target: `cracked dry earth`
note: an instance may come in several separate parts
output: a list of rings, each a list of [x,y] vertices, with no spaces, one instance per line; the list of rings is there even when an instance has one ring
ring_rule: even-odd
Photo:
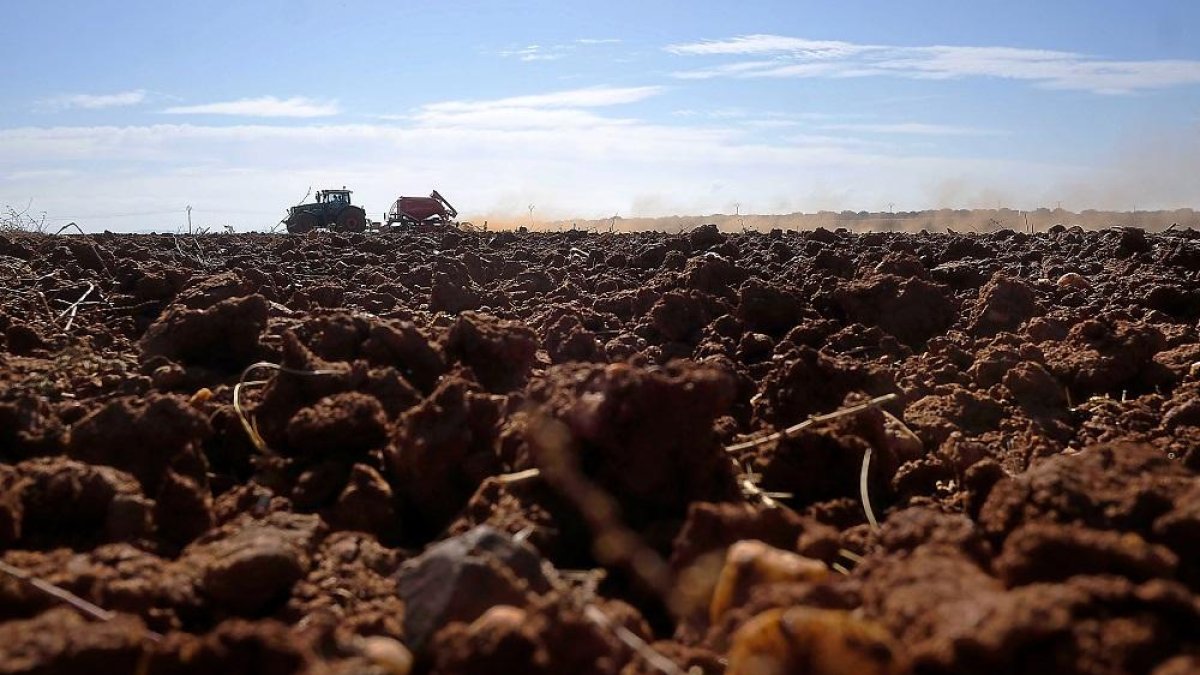
[[[1044,673],[1184,675],[1200,666],[1200,233],[1123,230],[961,235],[781,231],[731,235],[704,226],[686,234],[482,233],[447,231],[389,235],[0,236],[0,673],[287,673],[854,674]],[[746,441],[886,394],[883,402],[765,443]]]

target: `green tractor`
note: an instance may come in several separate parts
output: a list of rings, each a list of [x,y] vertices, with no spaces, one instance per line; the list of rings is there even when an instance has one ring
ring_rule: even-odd
[[[289,208],[287,217],[283,221],[289,233],[303,234],[320,227],[328,228],[337,232],[360,233],[365,231],[367,223],[365,211],[351,203],[351,191],[344,188],[339,190],[333,189],[321,190],[316,193],[315,203],[302,204]]]

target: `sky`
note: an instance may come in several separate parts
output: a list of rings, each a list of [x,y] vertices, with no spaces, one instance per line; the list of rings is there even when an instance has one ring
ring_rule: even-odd
[[[441,192],[472,221],[524,222],[576,217],[945,208],[1153,209],[1198,206],[1200,185],[1200,2],[1041,0],[778,2],[533,1],[441,2],[274,0],[236,2],[7,0],[0,60],[0,203],[92,230],[174,229],[185,225],[189,205],[197,227],[269,228],[310,189],[347,186],[376,220],[397,196]]]

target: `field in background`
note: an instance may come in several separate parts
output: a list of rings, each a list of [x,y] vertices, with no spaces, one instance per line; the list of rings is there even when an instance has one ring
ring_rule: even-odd
[[[657,231],[672,232],[687,231],[700,224],[715,223],[724,231],[754,230],[767,231],[772,229],[803,230],[845,228],[852,231],[918,232],[923,229],[941,233],[946,227],[956,231],[996,231],[1004,229],[1044,231],[1056,224],[1078,225],[1091,231],[1113,226],[1135,226],[1151,231],[1162,231],[1174,225],[1178,228],[1200,228],[1200,214],[1190,208],[1165,211],[1142,211],[1124,212],[1087,210],[1076,212],[1059,209],[1040,209],[1029,211],[1002,209],[945,209],[903,212],[831,211],[769,215],[755,214],[740,215],[718,214],[699,216],[675,216],[652,218],[628,218],[616,217],[591,220],[569,219],[535,225],[535,229],[567,229],[572,228],[623,231]]]

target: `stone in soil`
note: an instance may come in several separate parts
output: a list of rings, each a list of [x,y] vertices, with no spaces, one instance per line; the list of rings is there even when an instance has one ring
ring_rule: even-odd
[[[306,574],[312,563],[312,555],[325,529],[317,516],[279,513],[258,521],[246,516],[209,533],[186,548],[180,558],[180,564],[195,570],[199,591],[215,611],[244,616],[261,616],[287,602],[294,584]]]
[[[405,633],[410,645],[420,649],[439,628],[453,621],[472,622],[494,605],[524,606],[531,603],[535,595],[549,592],[552,586],[543,571],[541,559],[534,550],[487,526],[481,526],[434,545],[402,567],[397,577],[397,590],[405,603]]]

